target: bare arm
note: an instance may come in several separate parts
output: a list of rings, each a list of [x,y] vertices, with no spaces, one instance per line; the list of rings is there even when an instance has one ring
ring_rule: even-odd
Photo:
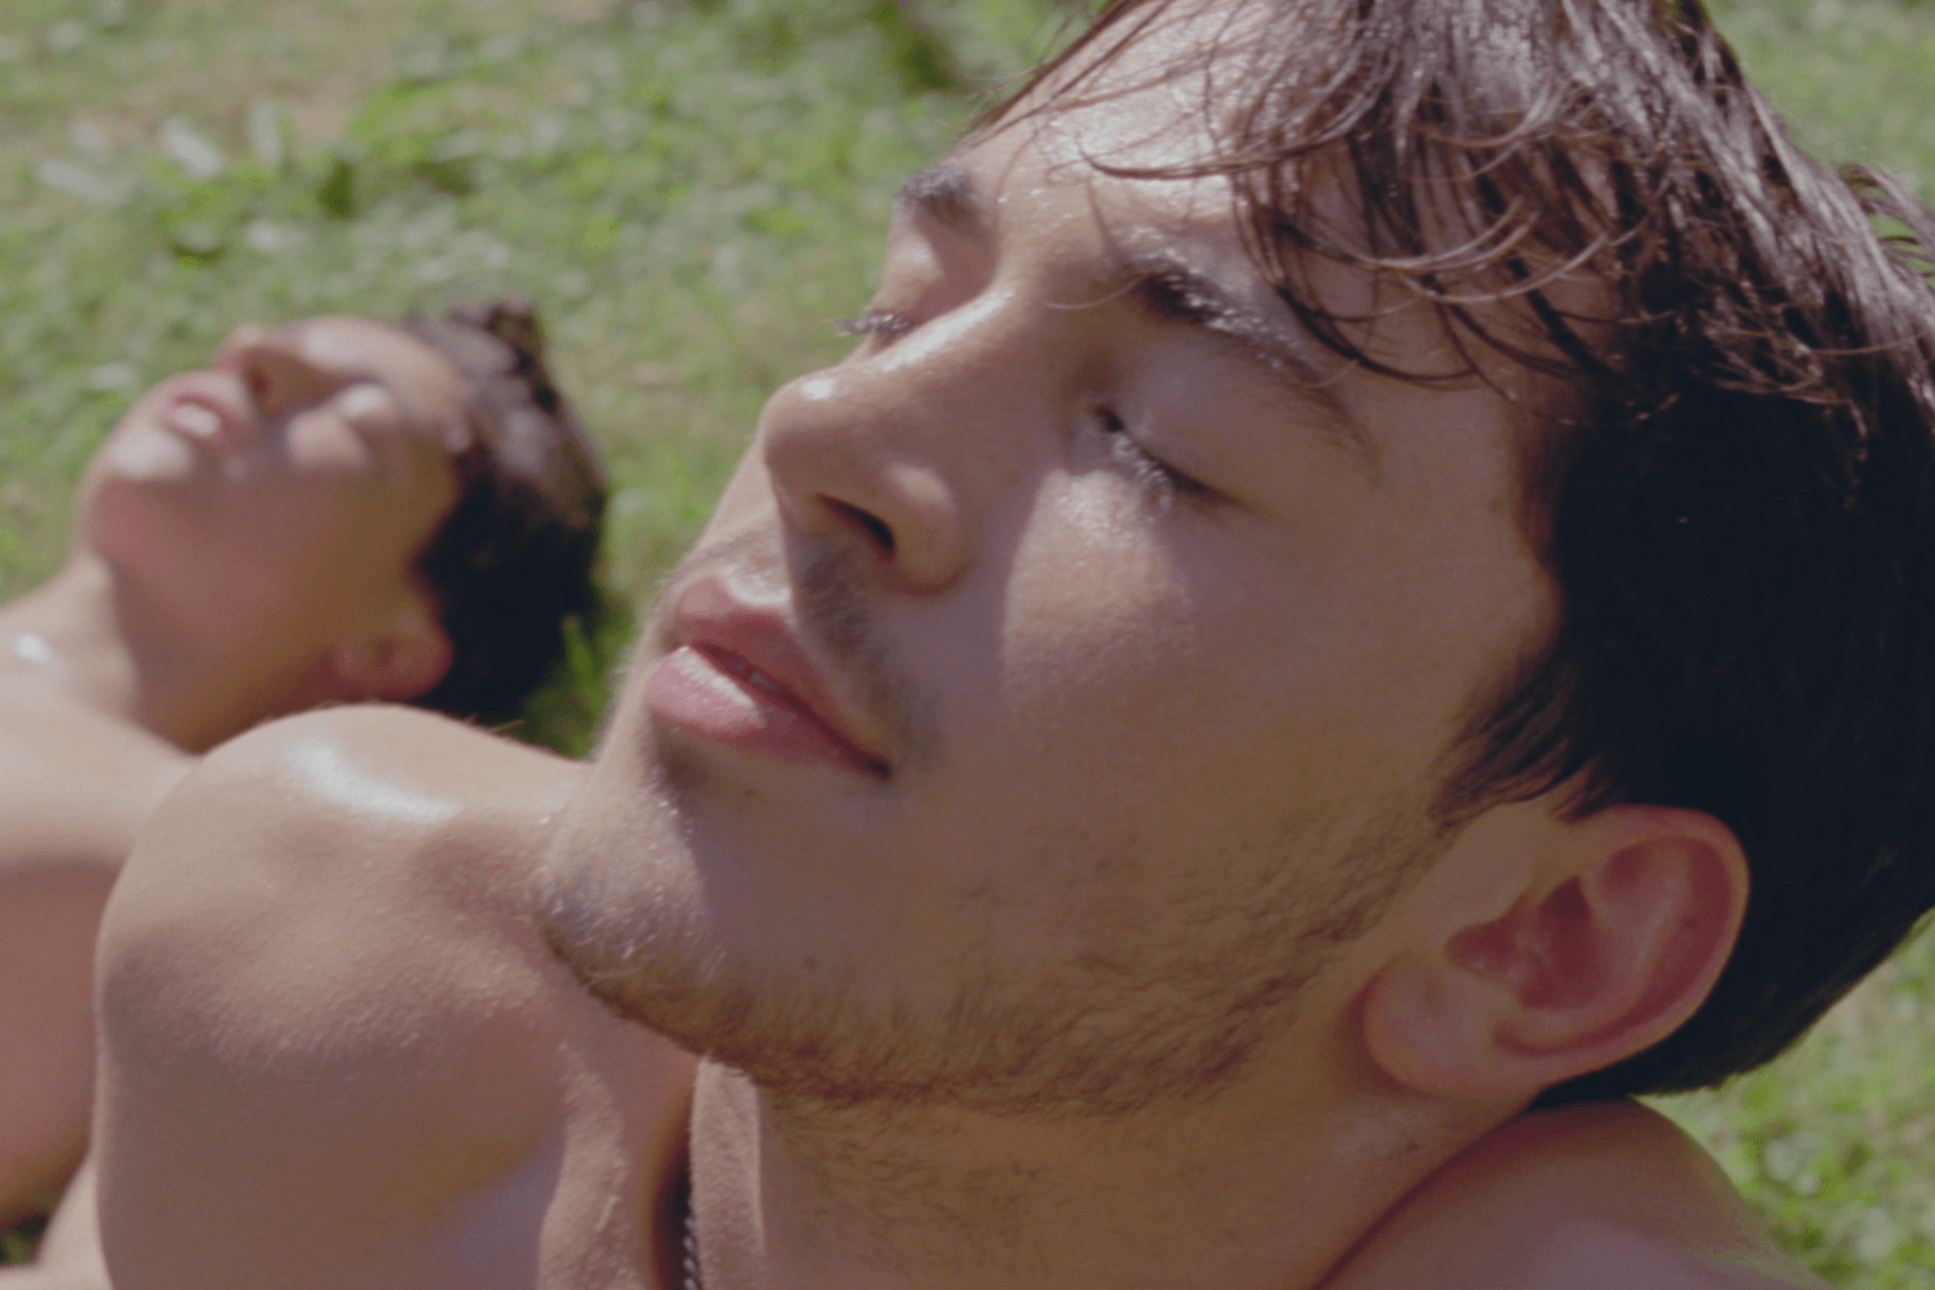
[[[112,1290],[102,1269],[100,1279],[67,1270],[37,1266],[0,1268],[0,1290]]]
[[[0,1269],[0,1290],[112,1290],[100,1248],[94,1180],[95,1172],[91,1159],[83,1164],[65,1193],[40,1246],[38,1261],[31,1267]]]
[[[94,1068],[91,1002],[96,933],[108,893],[147,814],[190,765],[188,755],[139,730],[57,699],[0,692],[0,880],[0,1225],[51,1206],[85,1150]]]
[[[9,1226],[28,1215],[51,1207],[85,1150],[93,1081],[91,998],[94,937],[112,880],[112,874],[53,871],[11,875],[0,883],[0,1226]]]

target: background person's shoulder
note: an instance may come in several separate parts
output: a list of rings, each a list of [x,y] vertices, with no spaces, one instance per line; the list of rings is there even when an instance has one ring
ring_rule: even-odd
[[[0,682],[0,821],[0,881],[86,872],[109,878],[119,870],[145,817],[193,763],[191,757],[179,748],[129,722],[109,717],[70,697],[40,685]]]

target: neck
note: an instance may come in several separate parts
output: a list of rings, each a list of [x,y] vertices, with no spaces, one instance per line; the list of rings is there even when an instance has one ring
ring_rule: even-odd
[[[101,561],[77,556],[48,582],[0,609],[0,676],[43,684],[109,715],[136,723],[141,706],[137,662],[117,609],[110,575]]]
[[[1105,1119],[1006,1118],[956,1110],[826,1106],[775,1095],[720,1067],[702,1067],[693,1114],[693,1170],[706,1290],[906,1290],[1214,1286],[1221,1290],[1301,1290],[1316,1286],[1385,1213],[1432,1171],[1503,1118],[1508,1108],[1489,1107],[1458,1118],[1386,1085],[1353,1063],[1324,1075],[1306,1061],[1300,1073],[1278,1067],[1211,1101]]]
[[[53,579],[0,609],[0,675],[13,683],[46,687],[112,717],[138,725],[191,751],[202,751],[277,709],[259,703],[260,685],[228,655],[193,635],[193,625],[174,622],[145,603],[145,598],[96,555],[77,552]]]

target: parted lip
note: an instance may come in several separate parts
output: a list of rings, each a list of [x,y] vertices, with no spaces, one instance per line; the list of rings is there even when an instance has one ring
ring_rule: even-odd
[[[716,665],[751,684],[776,703],[784,704],[821,727],[868,769],[884,776],[891,764],[880,750],[882,741],[840,700],[823,670],[814,663],[785,616],[775,609],[743,601],[720,577],[707,575],[686,586],[676,596],[670,630],[670,647],[688,646],[704,654]]]

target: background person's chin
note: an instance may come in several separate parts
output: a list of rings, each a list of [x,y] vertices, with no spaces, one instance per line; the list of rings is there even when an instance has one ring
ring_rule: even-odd
[[[178,436],[158,428],[121,436],[105,448],[101,462],[105,477],[130,482],[170,482],[185,479],[193,475],[197,466],[195,450]]]

